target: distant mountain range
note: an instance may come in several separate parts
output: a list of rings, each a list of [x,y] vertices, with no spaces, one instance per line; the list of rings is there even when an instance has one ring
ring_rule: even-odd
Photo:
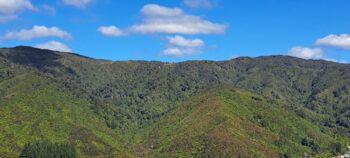
[[[171,63],[151,61],[118,61],[98,60],[76,54],[65,53],[20,46],[20,47],[0,49],[0,157],[24,157],[33,152],[43,153],[42,148],[61,153],[67,151],[78,157],[250,157],[330,157],[346,152],[347,144],[350,140],[350,65],[318,60],[307,60],[286,56],[272,56],[252,58],[244,57],[226,61],[189,61],[177,63]]]

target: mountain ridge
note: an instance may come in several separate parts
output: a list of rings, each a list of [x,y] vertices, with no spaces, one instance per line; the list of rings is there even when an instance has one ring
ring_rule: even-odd
[[[100,61],[113,62],[138,62],[158,62],[176,64],[176,63],[193,62],[199,62],[201,61],[206,62],[204,61],[211,62],[225,62],[233,60],[251,59],[268,58],[286,58],[302,60],[309,61],[313,61],[326,62],[330,63],[343,64],[348,65],[348,63],[337,62],[328,60],[318,59],[305,59],[291,56],[285,55],[278,55],[260,56],[252,57],[246,56],[242,56],[226,60],[190,60],[175,62],[160,61],[154,60],[137,60],[139,59],[133,60],[120,60],[102,59],[98,59],[91,57],[72,52],[64,52],[56,51],[48,49],[35,48],[35,47],[20,45],[21,46],[8,47],[4,47],[0,48],[1,49],[13,49],[32,50],[40,50],[48,52],[46,53],[63,54],[68,54],[84,58],[89,59]]]

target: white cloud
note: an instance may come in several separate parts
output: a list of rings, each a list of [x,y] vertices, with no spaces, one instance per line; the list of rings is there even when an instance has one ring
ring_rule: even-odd
[[[178,48],[169,48],[165,50],[164,49],[163,54],[169,56],[173,56],[180,57],[184,55],[184,53]]]
[[[143,15],[154,16],[178,16],[183,14],[183,11],[179,8],[170,8],[162,6],[155,4],[148,4],[143,7],[141,11]]]
[[[178,35],[177,36],[171,37],[168,38],[169,45],[167,49],[162,52],[162,54],[167,56],[178,57],[191,56],[199,54],[201,51],[201,47],[202,47],[206,44],[200,39],[188,39]]]
[[[72,52],[72,50],[66,45],[62,43],[55,41],[52,41],[45,43],[34,46],[37,48],[43,49],[47,49],[56,51],[65,52]]]
[[[35,10],[35,8],[30,1],[31,0],[0,0],[0,21],[1,23],[9,21],[17,18],[17,14],[23,11],[28,10]]]
[[[210,0],[183,0],[184,4],[189,7],[192,8],[211,8],[212,6],[212,4]]]
[[[105,36],[109,36],[113,37],[125,35],[124,34],[122,31],[123,30],[121,30],[115,26],[102,26],[98,28],[98,30],[101,34]]]
[[[145,5],[141,12],[144,16],[141,24],[133,25],[129,30],[130,32],[137,33],[154,33],[177,34],[221,34],[225,32],[227,28],[227,26],[223,24],[218,24],[205,20],[198,16],[188,15],[184,13],[181,9],[177,8],[170,8],[153,4],[149,5]]]
[[[298,47],[294,47],[289,50],[288,55],[301,58],[308,59],[321,59],[327,61],[342,63],[347,63],[347,61],[343,60],[339,60],[327,57],[327,55],[322,48],[316,48]],[[318,46],[325,46],[337,48],[350,50],[350,34],[345,34],[337,35],[331,34],[325,37],[321,38],[320,38],[315,41],[315,45]]]
[[[62,38],[70,38],[71,36],[68,32],[64,31],[57,27],[53,27],[39,26],[35,25],[37,26],[33,26],[33,28],[29,30],[23,29],[19,31],[14,31],[6,33],[4,37],[6,39],[12,39],[25,40],[29,40],[37,38],[53,37]]]
[[[342,60],[343,61],[338,61],[338,60],[326,57],[326,56],[324,52],[321,48],[314,48],[298,47],[294,47],[290,49],[288,55],[300,58],[307,59],[321,59],[326,61],[342,63],[347,63],[346,61]]]
[[[167,49],[163,51],[163,55],[167,56],[176,57],[193,56],[198,54],[199,52],[200,54],[199,50],[195,49],[189,48],[173,47],[175,48],[167,48]]]
[[[64,4],[80,8],[84,8],[88,5],[94,1],[92,0],[63,0]]]
[[[169,44],[174,45],[172,46],[185,47],[201,47],[205,44],[204,43],[201,39],[187,39],[181,36],[177,35],[177,36],[167,38],[169,39]]]
[[[312,48],[298,47],[294,47],[289,50],[288,55],[301,58],[308,59],[324,59],[324,53],[322,49],[318,48]]]
[[[346,34],[336,35],[332,34],[322,38],[321,38],[316,41],[316,45],[323,46],[327,46],[334,47],[342,49],[349,49],[350,51],[350,34]]]
[[[216,34],[221,34],[225,33],[228,27],[227,25],[214,23],[203,18],[199,16],[191,15],[187,14],[181,9],[176,7],[174,8],[167,7],[155,4],[149,4],[144,6],[141,10],[142,18],[141,22],[133,25],[122,30],[117,27],[113,26],[103,27],[98,28],[98,31],[107,36],[116,36],[128,34],[180,34],[172,37],[168,37],[168,46],[162,53],[163,55],[176,57],[191,56],[201,53],[201,48],[206,44],[200,39],[188,39],[179,35]]]

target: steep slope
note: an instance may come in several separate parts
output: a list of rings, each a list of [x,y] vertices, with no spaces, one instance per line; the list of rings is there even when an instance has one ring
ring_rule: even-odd
[[[147,146],[144,152],[147,156],[147,150],[151,157],[301,157],[304,155],[323,157],[331,157],[331,153],[341,152],[336,149],[337,144],[344,144],[350,139],[336,136],[329,130],[325,128],[320,128],[309,121],[299,117],[294,113],[284,110],[279,102],[272,101],[264,97],[243,90],[223,88],[211,90],[201,95],[192,98],[150,128],[146,135],[148,139]]]

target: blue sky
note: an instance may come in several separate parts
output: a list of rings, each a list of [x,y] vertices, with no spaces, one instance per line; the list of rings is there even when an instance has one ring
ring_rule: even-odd
[[[0,0],[0,47],[12,47],[18,45],[25,45],[74,52],[94,58],[116,60],[157,60],[174,62],[188,60],[226,60],[241,56],[261,56],[281,54],[294,56],[309,59],[321,59],[342,62],[350,62],[350,0],[344,0],[194,0],[133,0],[74,0]]]

